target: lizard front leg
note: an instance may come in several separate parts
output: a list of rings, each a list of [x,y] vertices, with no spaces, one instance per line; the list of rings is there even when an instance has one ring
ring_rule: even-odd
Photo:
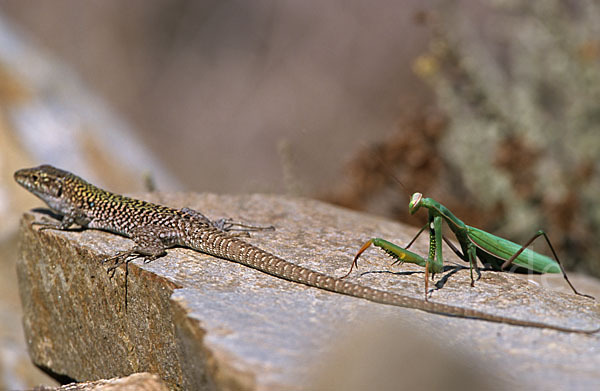
[[[54,230],[64,231],[69,229],[73,224],[78,224],[84,227],[89,223],[89,219],[84,216],[72,213],[62,215],[62,219],[58,222],[54,222],[44,221],[42,222],[34,221],[31,226],[37,225],[41,227],[39,230],[40,231],[49,229]]]
[[[137,258],[143,257],[145,263],[149,262],[166,255],[166,249],[172,245],[173,239],[172,235],[165,233],[160,230],[156,230],[151,227],[136,227],[131,233],[131,239],[135,242],[135,246],[128,250],[121,251],[113,256],[103,259],[102,264],[114,260],[114,264],[108,268],[107,272],[113,275],[116,269],[123,264],[127,263]]]
[[[143,257],[145,263],[150,262],[166,254],[166,248],[170,247],[174,242],[174,235],[164,231],[156,227],[136,227],[131,233],[131,237],[136,244],[131,249],[119,252],[113,256],[103,259],[102,264],[114,260],[114,264],[107,269],[107,273],[111,279],[114,275],[118,267],[125,264],[125,299],[124,304],[126,313],[128,306],[128,263],[136,258]]]

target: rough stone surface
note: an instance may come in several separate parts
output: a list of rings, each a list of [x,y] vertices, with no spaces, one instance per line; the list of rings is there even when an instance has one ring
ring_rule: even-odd
[[[64,64],[27,39],[27,32],[14,25],[5,18],[3,4],[0,10],[0,320],[0,390],[28,389],[37,383],[53,384],[52,379],[33,365],[28,357],[21,325],[21,311],[15,271],[19,219],[23,211],[39,205],[39,200],[32,195],[25,194],[22,188],[15,183],[13,176],[15,170],[45,163],[49,163],[62,167],[77,167],[78,174],[112,189],[134,191],[148,188],[147,173],[151,172],[153,181],[163,189],[178,188],[177,180],[160,165],[156,156],[143,146],[142,137],[138,138],[122,118],[112,111]]]
[[[89,382],[77,383],[72,383],[59,387],[37,387],[35,391],[167,391],[168,389],[166,385],[157,375],[148,373],[136,373],[126,377],[98,380]]]
[[[464,365],[479,374],[490,386],[537,389],[589,389],[600,383],[600,335],[586,336],[439,316],[419,311],[377,304],[284,281],[229,261],[215,258],[186,249],[171,249],[166,256],[148,264],[135,260],[129,267],[127,313],[124,308],[124,267],[110,280],[98,259],[131,246],[131,240],[108,233],[89,230],[72,232],[38,231],[30,223],[44,215],[27,213],[21,223],[21,256],[17,267],[24,312],[24,325],[31,356],[36,364],[79,381],[120,376],[144,371],[158,374],[170,387],[192,389],[304,389],[313,384],[344,384],[341,380],[356,375],[373,358],[386,352],[363,354],[361,341],[382,339],[382,331],[362,333],[370,325],[394,324],[383,336],[390,346],[402,346],[407,339],[423,340],[452,358],[465,356]],[[149,194],[142,198],[176,207],[190,206],[213,218],[224,217],[242,218],[251,223],[276,225],[276,231],[256,234],[249,241],[293,262],[336,276],[344,275],[358,247],[371,236],[379,236],[404,245],[417,229],[311,200],[262,195],[238,196]],[[485,271],[474,288],[470,288],[468,269],[452,269],[435,278],[445,283],[431,294],[432,300],[517,318],[537,320],[570,327],[592,328],[600,326],[600,307],[594,301],[567,293],[550,291],[511,274]],[[371,286],[417,297],[423,296],[423,270],[409,265],[390,267],[390,259],[375,248],[366,252],[352,280]],[[326,359],[347,346],[360,364],[351,372],[336,370],[336,362]],[[376,379],[386,378],[398,386],[409,381],[396,371],[382,368]],[[427,238],[416,242],[414,251],[427,254]],[[449,265],[461,262],[447,249],[444,256]]]

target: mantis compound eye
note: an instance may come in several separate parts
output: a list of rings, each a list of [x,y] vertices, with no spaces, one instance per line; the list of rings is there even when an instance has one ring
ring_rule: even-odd
[[[423,197],[424,196],[420,193],[414,193],[411,198],[411,200],[409,204],[409,211],[412,215],[413,214],[420,208],[421,201]]]

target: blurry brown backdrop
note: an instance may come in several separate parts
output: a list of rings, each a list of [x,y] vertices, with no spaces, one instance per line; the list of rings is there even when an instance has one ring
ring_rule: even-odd
[[[228,192],[282,192],[313,197],[386,215],[420,225],[425,217],[407,217],[408,192],[419,191],[445,204],[463,221],[522,242],[541,227],[548,231],[567,266],[600,275],[600,218],[598,158],[600,154],[600,46],[599,35],[600,6],[592,1],[381,1],[373,3],[358,0],[322,2],[272,1],[59,1],[45,2],[1,1],[0,11],[19,24],[23,31],[72,67],[88,85],[134,124],[140,138],[190,190]],[[406,192],[391,178],[390,171],[403,182]],[[533,248],[546,251],[541,243]]]

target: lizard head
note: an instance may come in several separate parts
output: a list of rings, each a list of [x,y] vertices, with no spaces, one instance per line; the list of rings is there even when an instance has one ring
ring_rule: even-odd
[[[37,167],[21,169],[15,172],[14,175],[16,182],[45,202],[52,208],[56,210],[56,206],[63,194],[63,181],[71,174],[67,172],[54,167],[50,165],[42,165]]]

